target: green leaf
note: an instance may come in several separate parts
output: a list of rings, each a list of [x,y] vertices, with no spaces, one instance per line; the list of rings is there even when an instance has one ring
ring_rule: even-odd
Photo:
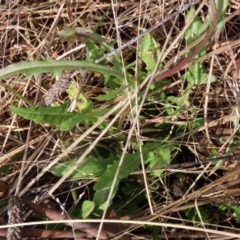
[[[198,224],[198,223],[200,220],[200,218],[196,209],[195,208],[192,208],[188,209],[184,211],[186,216],[188,216],[186,217],[194,223],[192,224]],[[203,222],[206,222],[208,219],[208,215],[204,208],[200,206],[199,208],[198,206],[199,213],[201,214],[201,218]]]
[[[47,60],[36,60],[27,62],[27,61],[14,64],[8,66],[0,70],[0,80],[6,78],[11,77],[15,75],[20,73],[31,74],[38,74],[44,72],[49,72],[53,73],[57,75],[63,71],[66,70],[85,70],[85,69],[102,73],[103,74],[110,75],[118,77],[122,79],[124,77],[122,73],[121,72],[116,70],[112,67],[104,66],[100,64],[96,64],[89,61],[82,61],[60,60],[56,60],[49,58],[45,59]]]
[[[84,42],[86,43],[85,44],[87,49],[87,59],[90,59],[95,60],[99,58],[103,55],[103,50],[98,48],[92,41],[88,40]]]
[[[189,25],[189,27],[186,32],[185,31],[184,37],[186,41],[187,45],[189,45],[193,42],[200,36],[203,34],[209,25],[210,21],[209,20],[209,16],[208,16],[206,21],[203,24],[202,22],[198,16],[195,17],[193,21],[191,20],[195,13],[195,9],[193,8],[191,8],[188,12],[185,18],[185,23],[188,24],[190,20],[191,21],[193,22]]]
[[[117,179],[117,185],[121,179],[125,178],[134,171],[139,164],[140,164],[140,160],[139,153],[134,153],[136,154],[127,154],[124,159],[123,161],[119,175]],[[99,178],[97,182],[94,187],[95,191],[96,190],[106,189],[111,187],[113,178],[114,178],[118,167],[119,161],[114,161],[114,163],[113,164],[108,166],[106,170]]]
[[[82,111],[87,109],[90,103],[90,100],[87,99],[85,95],[81,92],[80,91],[74,84],[70,84],[66,91],[69,94],[70,98],[78,100],[77,101],[77,105],[79,113],[80,112],[82,112]]]
[[[186,129],[190,128],[189,127],[189,125],[191,129],[188,130],[193,130],[198,128],[204,125],[204,119],[202,118],[195,118],[197,119],[193,119],[193,120],[188,122],[188,123],[183,124],[177,127],[175,134],[176,132],[176,136],[179,136],[186,132]]]
[[[104,209],[106,201],[110,191],[114,177],[115,177],[119,162],[120,161],[114,161],[114,163],[108,166],[104,173],[100,176],[97,182],[94,187],[94,190],[96,190],[96,192],[94,195],[93,201],[98,205],[100,209]],[[114,187],[113,193],[111,197],[111,199],[115,196],[120,180],[124,179],[136,169],[140,163],[140,160],[139,153],[134,153],[136,154],[127,154],[124,159],[123,163],[121,167],[120,172],[117,178],[116,184]]]
[[[102,189],[95,192],[93,199],[94,203],[98,206],[100,210],[103,210],[105,206],[105,204],[108,198],[110,189],[108,188],[106,189]]]
[[[209,74],[204,73],[203,69],[201,64],[197,63],[198,64],[194,64],[189,67],[187,72],[183,75],[186,80],[187,78],[188,84],[188,88],[190,88],[195,85],[206,84],[209,76]],[[211,82],[215,82],[217,78],[213,75],[211,75]]]
[[[70,117],[74,115],[74,113],[67,112],[67,101],[66,103],[60,106],[52,107],[46,106],[42,106],[31,108],[24,108],[13,106],[9,107],[12,111],[20,116],[24,117],[25,119],[32,120],[37,124],[41,123],[45,123],[49,124],[53,126],[60,126],[62,122],[66,120]]]
[[[101,101],[108,101],[114,99],[120,95],[123,95],[124,91],[125,88],[126,90],[126,86],[122,86],[124,87],[117,88],[116,90],[112,90],[106,91],[106,94],[97,96],[98,97],[94,97],[94,99]]]
[[[146,196],[144,192],[140,183],[135,183],[131,181],[127,181],[122,184],[121,185],[121,189],[118,191],[116,196],[114,202],[111,207],[113,209],[118,209],[118,215],[121,216],[127,215],[141,210],[141,207],[144,201],[146,201]]]
[[[148,158],[146,158],[145,162],[149,164],[149,168],[151,169],[158,168],[163,168],[170,164],[171,159],[171,155],[172,151],[175,147],[175,145],[173,144],[165,144],[161,146],[153,151],[150,151],[148,155]],[[154,176],[158,177],[163,171],[164,170],[160,170],[158,171],[154,171],[150,174],[153,176]]]
[[[81,215],[83,219],[86,219],[91,213],[94,209],[95,205],[96,204],[92,201],[85,200],[82,205],[81,210]]]
[[[116,159],[113,164],[109,165],[102,175],[99,177],[97,182],[94,187],[94,190],[96,190],[96,194],[95,192],[93,200],[99,207],[99,209],[104,209],[106,201],[107,200],[114,177],[115,177],[119,162],[120,161]],[[112,194],[111,198],[112,200],[118,190],[118,186],[120,181],[128,176],[139,166],[140,162],[140,155],[139,151],[137,151],[133,154],[126,154],[121,167],[120,172],[117,178],[116,184],[114,187],[113,194]],[[159,147],[159,143],[153,144],[155,143],[150,143],[142,146],[142,153],[143,158],[147,158],[149,151],[153,151],[153,150],[158,148]]]
[[[80,113],[82,112],[67,112],[67,103],[68,105],[67,101],[66,103],[60,106],[53,107],[45,106],[41,106],[33,108],[23,108],[12,106],[10,107],[13,112],[26,119],[31,120],[38,124],[41,123],[49,124],[51,126],[55,126],[59,127],[61,131],[66,131],[70,130],[78,124],[80,123],[84,123],[84,124],[90,121],[95,121],[107,111],[107,109],[102,109],[98,111],[94,112]]]
[[[103,173],[106,169],[108,164],[112,163],[112,159],[111,161],[112,156],[106,159],[99,159],[92,156],[89,156],[81,162],[76,168],[71,175],[71,179],[79,179],[89,177],[93,178],[94,177],[98,176]],[[51,172],[56,176],[57,176],[61,177],[65,175],[71,167],[75,164],[75,160],[71,160],[61,163],[60,163],[51,168]]]
[[[183,75],[186,80],[187,80],[188,84],[188,89],[195,85],[203,84],[207,83],[208,78],[208,74],[205,73],[202,66],[202,63],[197,63],[190,66],[189,65],[187,72]],[[203,24],[202,22],[198,16],[196,16],[185,33],[184,35],[187,45],[189,45],[192,43],[203,34],[203,33],[209,25],[210,22],[208,18]],[[187,24],[191,19],[195,13],[195,11],[193,7],[187,14],[185,20]],[[196,58],[197,58],[206,54],[206,49],[207,43],[203,48],[195,57]],[[211,82],[217,81],[215,76],[211,76]]]
[[[141,42],[139,54],[139,56],[146,65],[146,70],[149,72],[151,72],[154,68],[155,67],[157,62],[160,55],[160,52],[159,47],[157,43],[154,38],[153,39],[149,33],[147,33],[143,38]]]
[[[71,176],[70,175],[71,179],[77,179],[89,177],[96,177],[100,175],[99,179],[94,188],[96,190],[97,190],[94,196],[94,203],[99,206],[103,206],[107,199],[113,179],[115,175],[118,165],[118,161],[116,161],[116,156],[110,154],[108,158],[102,159],[92,156],[87,157],[84,161],[77,166]],[[133,172],[135,168],[139,166],[140,160],[139,153],[137,152],[133,154],[128,154],[126,155],[121,169],[120,174],[117,180],[117,184],[114,190],[114,193],[112,197],[115,195],[120,180],[126,177]],[[58,164],[51,168],[51,172],[56,176],[63,177],[75,163],[74,159],[69,161],[67,161]],[[149,151],[153,151],[160,144],[156,144],[150,143],[152,144],[147,144],[143,146],[142,150],[143,157],[146,158]]]
[[[219,208],[222,212],[223,211],[229,210],[229,209],[234,211],[238,220],[240,220],[240,207],[238,206],[236,206],[228,204],[222,204],[224,205],[220,205]]]
[[[189,122],[190,125],[192,130],[196,129],[204,125],[204,119],[202,118],[196,118]]]

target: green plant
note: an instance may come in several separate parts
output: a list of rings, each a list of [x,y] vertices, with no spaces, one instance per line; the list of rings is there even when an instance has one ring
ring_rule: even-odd
[[[223,204],[219,206],[219,209],[222,211],[227,211],[231,210],[235,212],[233,213],[235,213],[238,220],[240,220],[240,207],[238,206],[237,206],[230,204]]]
[[[198,211],[194,208],[192,208],[185,210],[185,214],[189,220],[195,224],[199,224],[199,223],[201,219],[203,223],[207,222],[209,217],[206,211],[203,207],[198,207]],[[200,213],[200,217],[199,215]]]
[[[73,206],[65,209],[68,213],[84,219],[104,216],[106,208],[116,211],[119,216],[140,213],[136,218],[148,215],[151,222],[167,224],[172,220],[167,216],[186,203],[192,206],[181,214],[181,221],[186,221],[186,226],[193,224],[207,224],[211,219],[211,213],[207,213],[202,205],[197,209],[192,208],[196,195],[186,194],[185,199],[173,199],[171,182],[177,174],[186,177],[186,171],[194,171],[193,176],[207,183],[215,180],[203,172],[199,173],[196,169],[186,170],[181,167],[172,169],[170,164],[192,161],[200,157],[219,155],[219,149],[215,146],[208,151],[202,151],[200,141],[205,129],[221,125],[220,121],[205,118],[201,107],[202,95],[194,100],[195,90],[203,92],[204,85],[217,84],[218,75],[209,77],[208,68],[205,63],[213,38],[217,42],[223,25],[228,1],[216,1],[210,0],[200,14],[198,8],[203,7],[202,3],[178,17],[180,21],[169,30],[170,25],[166,25],[160,33],[146,34],[136,46],[137,51],[129,56],[115,54],[109,59],[96,64],[94,62],[106,53],[115,50],[115,41],[109,42],[95,31],[101,32],[104,28],[96,29],[73,27],[64,27],[57,35],[67,46],[74,42],[79,44],[78,37],[85,37],[86,60],[56,60],[49,58],[13,64],[0,70],[0,85],[15,96],[10,108],[12,112],[20,116],[17,120],[27,119],[43,126],[47,131],[52,130],[60,142],[58,150],[68,148],[57,156],[52,153],[50,162],[42,167],[41,162],[39,175],[29,183],[23,182],[30,189],[33,180],[37,181],[48,171],[58,183],[49,189],[50,196],[65,180],[68,184],[68,196]],[[5,83],[5,78],[10,78],[19,73],[19,80],[24,82],[26,75],[36,75],[40,73],[52,73],[57,80],[52,86],[61,79],[66,71],[77,71],[79,75],[73,79],[79,84],[73,84],[68,78],[61,92],[61,102],[57,101],[58,91],[49,104],[34,106],[33,102]],[[162,225],[153,228],[144,227],[145,230],[154,235],[154,239],[160,239],[159,235],[165,233]],[[87,182],[89,189],[86,198],[77,187],[79,182]],[[20,159],[16,158],[9,166],[1,168],[1,174],[7,175]],[[89,71],[97,74],[88,82],[80,83],[80,78]],[[239,145],[238,141],[233,141],[233,145],[229,145],[225,155],[235,152]],[[75,101],[75,108],[69,111],[69,101]],[[18,99],[22,100],[23,104],[17,107]],[[210,136],[209,140],[218,140],[218,138]],[[48,86],[48,79],[42,86]],[[169,31],[164,38],[161,34]],[[229,206],[224,209],[237,209]],[[164,214],[158,219],[159,212]],[[81,136],[75,138],[75,133]],[[225,121],[222,125],[227,125]]]

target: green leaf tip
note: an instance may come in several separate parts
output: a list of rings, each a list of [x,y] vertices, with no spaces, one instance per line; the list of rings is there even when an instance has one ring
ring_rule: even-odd
[[[84,61],[72,60],[57,60],[50,58],[48,58],[44,60],[40,60],[26,61],[10,65],[0,70],[0,80],[6,78],[14,76],[14,75],[22,73],[27,75],[32,74],[32,75],[41,73],[46,72],[50,72],[54,74],[59,74],[59,72],[61,72],[65,70],[87,70],[99,72],[103,74],[110,75],[122,78],[123,77],[123,73],[107,66],[105,66],[98,64],[93,63],[89,61],[83,60]]]

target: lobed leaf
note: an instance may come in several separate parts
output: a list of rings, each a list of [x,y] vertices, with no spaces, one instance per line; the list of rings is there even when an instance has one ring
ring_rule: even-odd
[[[49,106],[42,106],[31,108],[22,108],[14,106],[10,107],[13,112],[26,119],[31,120],[38,124],[41,123],[49,124],[51,126],[55,126],[59,127],[61,131],[66,131],[70,130],[78,124],[81,123],[91,122],[96,120],[101,116],[107,111],[109,111],[107,109],[103,109],[99,111],[95,112],[89,112],[82,114],[84,113],[78,112],[68,112],[67,109],[67,103],[68,105],[67,101],[66,103],[60,106],[53,107]]]

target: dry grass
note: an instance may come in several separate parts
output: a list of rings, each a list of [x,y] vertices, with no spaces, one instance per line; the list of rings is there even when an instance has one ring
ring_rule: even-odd
[[[171,158],[179,164],[178,169],[171,164],[158,178],[150,175],[143,158],[141,166],[122,184],[138,183],[138,188],[125,204],[113,209],[120,212],[121,222],[128,220],[126,227],[118,231],[132,232],[131,239],[151,239],[153,235],[152,227],[162,227],[158,234],[161,239],[173,238],[196,239],[237,239],[239,232],[239,221],[233,211],[219,211],[218,206],[225,203],[236,206],[240,204],[239,178],[240,174],[239,161],[239,59],[238,52],[240,44],[239,35],[240,21],[239,16],[240,4],[233,0],[229,4],[225,20],[225,27],[216,43],[213,33],[206,54],[198,59],[188,61],[175,72],[170,71],[186,57],[187,52],[200,44],[201,39],[186,47],[183,37],[185,30],[185,13],[164,23],[151,33],[161,48],[161,61],[164,71],[168,71],[169,84],[149,91],[149,78],[156,82],[161,78],[161,72],[154,72],[141,83],[136,82],[134,91],[129,91],[127,97],[120,97],[103,103],[96,101],[94,97],[104,93],[108,85],[100,84],[99,76],[89,71],[83,80],[77,76],[73,80],[80,86],[87,97],[93,99],[95,108],[110,108],[109,112],[88,128],[80,125],[70,132],[60,133],[58,129],[24,120],[11,112],[9,106],[13,104],[24,107],[28,106],[17,95],[0,86],[0,153],[1,179],[0,183],[1,203],[1,214],[5,217],[7,212],[5,207],[9,198],[16,196],[34,200],[41,205],[48,199],[51,203],[51,210],[57,211],[63,203],[66,216],[70,216],[70,212],[84,200],[92,200],[94,178],[75,181],[69,179],[70,172],[61,178],[53,175],[49,170],[59,162],[71,159],[81,162],[96,146],[102,145],[109,151],[121,151],[120,164],[126,153],[134,153],[134,146],[138,145],[140,150],[143,144],[166,141],[174,146]],[[67,1],[68,2],[24,1],[1,4],[0,49],[0,63],[2,68],[21,61],[41,60],[47,58],[76,60],[85,59],[86,55],[83,39],[79,38],[63,43],[56,34],[66,26],[75,27],[80,26],[93,28],[109,42],[117,40],[117,45],[120,46],[177,10],[181,1],[174,0],[167,4],[162,1],[122,1],[118,3],[107,1]],[[55,82],[55,77],[47,72],[36,76],[19,75],[2,81],[6,85],[37,105]],[[206,73],[217,76],[217,81],[194,86],[187,90],[182,77],[187,68],[198,61],[202,62]],[[175,116],[167,116],[165,110],[167,102],[152,97],[162,93],[168,96],[182,97],[189,90],[189,101]],[[136,60],[140,41],[123,49],[119,54],[124,66]],[[211,162],[197,167],[185,167],[184,162],[200,162],[213,156],[219,157],[225,155],[236,156],[221,162],[216,168]],[[200,218],[200,223],[195,225],[184,215],[184,211],[192,207],[200,217],[201,206],[208,215],[207,219]],[[205,0],[196,6],[199,16],[203,21],[208,11],[209,1]],[[122,210],[138,196],[142,196],[142,201],[134,211],[128,214]],[[198,118],[204,118],[204,124],[194,129],[190,126],[190,122]],[[34,221],[34,216],[28,211],[26,222],[37,225]],[[74,202],[70,191],[74,189],[81,198]],[[57,101],[64,102],[69,98],[67,94],[62,94]],[[116,207],[121,198],[120,190],[115,199]],[[106,129],[100,129],[99,125],[106,121]],[[104,211],[101,223],[109,217]],[[136,68],[129,71],[137,78]],[[180,134],[176,133],[182,125],[184,131]],[[141,96],[143,100],[142,105],[136,100]],[[185,181],[180,180],[181,173],[185,175]],[[6,218],[2,218],[1,225],[6,224]],[[148,230],[143,229],[143,224],[149,226]],[[89,235],[81,239],[92,239]],[[110,58],[109,67],[113,64]],[[145,66],[139,65],[140,70]]]

